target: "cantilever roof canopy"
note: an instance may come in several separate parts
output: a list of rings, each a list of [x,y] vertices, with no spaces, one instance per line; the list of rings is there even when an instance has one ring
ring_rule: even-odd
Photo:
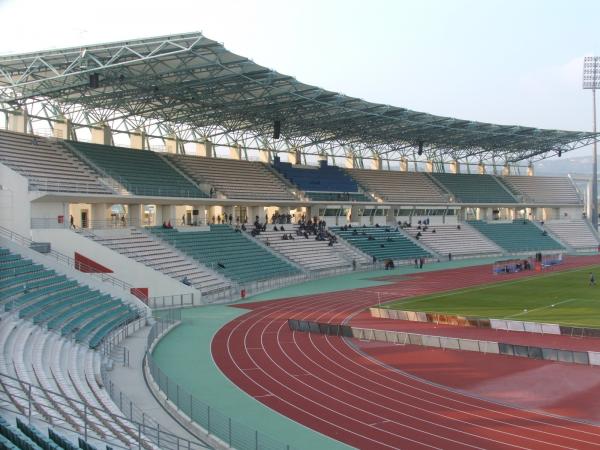
[[[423,146],[424,158],[442,160],[472,158],[512,161],[539,159],[587,145],[598,137],[592,133],[537,129],[528,127],[496,125],[433,115],[387,105],[373,103],[308,85],[230,52],[221,44],[198,33],[185,34],[5,56],[0,57],[0,101],[6,110],[25,106],[40,113],[66,116],[78,123],[85,122],[87,126],[106,122],[113,128],[128,131],[143,128],[148,132],[164,136],[175,134],[184,140],[225,139],[228,144],[235,143],[282,150],[281,142],[285,142],[286,146],[341,155],[351,153],[365,157],[416,157],[416,148]],[[272,139],[274,121],[281,121],[282,140]],[[90,78],[95,73],[98,77],[98,86],[93,88]]]

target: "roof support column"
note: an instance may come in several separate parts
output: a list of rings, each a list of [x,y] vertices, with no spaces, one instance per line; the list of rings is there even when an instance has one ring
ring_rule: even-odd
[[[345,160],[345,165],[344,163],[345,168],[352,169],[357,168],[357,159],[355,154],[347,150]]]
[[[144,150],[148,148],[146,144],[147,140],[146,133],[142,130],[138,128],[129,135],[130,141],[130,147],[133,149],[137,149]]]
[[[408,166],[409,164],[408,159],[404,158],[401,158],[400,161],[400,171],[403,172],[408,172]]]
[[[270,150],[268,149],[261,149],[258,151],[259,155],[259,160],[264,163],[269,164],[273,163],[272,162],[272,154]]]
[[[450,172],[454,174],[459,174],[461,171],[460,162],[457,160],[452,160],[450,164]]]
[[[503,176],[507,176],[511,175],[511,166],[507,163],[505,163],[503,167],[502,174]]]
[[[229,158],[235,160],[241,160],[241,147],[237,144],[235,144],[229,148]]]
[[[527,176],[534,176],[534,167],[532,163],[530,163],[527,168]]]
[[[28,133],[28,112],[26,108],[21,109],[8,112],[8,130],[23,133]]]
[[[64,139],[71,139],[73,135],[73,128],[72,121],[63,117],[59,117],[54,124],[53,131],[53,136],[57,138]]]
[[[91,127],[90,132],[91,130],[91,137],[92,143],[104,145],[112,145],[112,136],[110,128],[107,124],[102,124],[97,127]]]
[[[170,136],[163,138],[163,140],[165,144],[165,152],[170,153],[174,154],[179,153],[178,151],[179,145],[179,139],[174,135],[170,135]]]
[[[486,167],[484,163],[480,162],[478,165],[478,173],[481,174],[486,174]]]
[[[197,156],[210,157],[214,157],[214,147],[211,141],[207,140],[204,141],[204,142],[196,144],[196,152]]]
[[[300,149],[296,148],[293,148],[288,151],[288,162],[293,165],[297,165],[302,163],[301,157],[301,153]]]
[[[427,160],[426,163],[425,168],[426,166],[426,172],[429,173],[433,173],[434,171],[434,164],[432,160]]]
[[[382,160],[380,156],[378,155],[373,155],[373,158],[371,164],[371,168],[374,170],[382,170]]]

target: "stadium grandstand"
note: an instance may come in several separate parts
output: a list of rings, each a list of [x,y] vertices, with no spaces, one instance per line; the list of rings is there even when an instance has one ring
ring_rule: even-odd
[[[183,389],[184,376],[174,381],[152,355],[161,351],[161,338],[186,329],[183,306],[209,316],[221,306],[281,288],[297,288],[293,296],[303,297],[303,283],[326,284],[329,276],[354,276],[356,272],[382,275],[381,269],[446,268],[460,260],[475,265],[500,259],[589,254],[598,250],[600,238],[587,219],[583,195],[569,177],[535,176],[534,162],[590,145],[599,138],[593,133],[491,124],[440,116],[370,102],[313,86],[259,65],[197,32],[69,48],[0,56],[0,205],[0,448],[178,448],[286,448],[285,435],[269,437],[254,429],[235,434],[232,427],[245,418],[219,416],[219,411]],[[215,328],[205,327],[205,343],[183,339],[182,347],[221,345]],[[251,353],[261,350],[264,342],[248,331],[244,344]],[[243,331],[243,320],[224,307],[218,313]],[[243,385],[258,398],[272,395],[264,387]],[[258,370],[258,359],[248,358],[242,372]],[[268,311],[271,321],[291,313],[284,309]],[[322,434],[349,443],[330,429],[316,427]],[[169,360],[175,366],[196,356],[180,355]],[[286,371],[309,375],[302,367],[289,364]],[[327,290],[354,289],[351,282]],[[223,363],[221,377],[235,365]],[[305,416],[293,419],[311,427]],[[286,327],[269,329],[272,336]]]

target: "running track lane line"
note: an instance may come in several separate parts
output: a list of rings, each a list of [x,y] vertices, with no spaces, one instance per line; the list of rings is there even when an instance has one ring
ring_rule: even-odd
[[[265,324],[265,325],[278,320],[280,325],[278,330],[282,330],[282,325],[286,324],[284,317],[289,315],[290,312],[294,312],[299,315],[299,313],[304,312],[303,316],[310,317],[311,314],[306,315],[312,307],[312,313],[322,313],[317,317],[322,317],[328,313],[332,312],[330,303],[322,300],[325,298],[334,296],[336,295],[326,294],[328,295],[301,297],[286,301],[273,302],[275,305],[259,307],[255,310],[245,316],[242,316],[242,319],[235,324],[235,328],[231,331],[227,337],[228,349],[228,353],[229,357],[235,356],[231,349],[230,345],[233,341],[231,339],[234,331],[241,326],[247,326],[246,322],[250,321],[254,322],[253,328],[262,323],[261,317],[265,319],[265,314],[269,310],[273,311],[272,315],[278,315],[279,317],[275,318],[271,317],[271,320]],[[350,312],[355,312],[357,308],[363,308],[376,301],[376,299],[370,299],[367,293],[359,289],[357,290],[353,290],[351,295],[352,297],[359,296],[364,300],[351,301],[347,300],[350,293],[333,293],[338,295],[342,294],[345,298],[341,300],[348,308],[340,307],[340,311],[333,315],[334,318],[338,316],[346,316]],[[268,342],[273,339],[273,331],[265,331],[270,329],[266,326],[262,329],[261,338],[261,345],[264,346],[264,342]],[[541,414],[535,414],[530,412],[526,412],[518,410],[513,410],[521,414],[526,413],[542,419],[556,421],[557,419],[553,417],[550,418]],[[254,359],[247,350],[244,356],[258,364],[265,364],[265,361],[258,361],[255,355]],[[581,430],[573,430],[581,434],[594,436],[597,440],[598,437],[596,433],[592,433],[579,429]],[[473,402],[473,399],[467,396],[462,396],[459,394],[451,392],[451,397],[458,398],[462,397]],[[531,419],[525,419],[524,417],[518,418],[513,414],[508,414],[509,417],[512,416],[511,421],[519,420],[531,421]],[[403,288],[402,283],[400,283],[390,286],[391,285],[386,286],[386,290],[389,292],[391,286],[402,289]],[[357,352],[352,351],[352,361],[354,361],[356,366],[361,366],[356,362]],[[543,421],[538,419],[536,422],[542,425],[542,424],[557,428],[556,424],[547,424]],[[593,445],[595,448],[599,448],[596,443],[581,441],[579,443],[584,445],[589,444]],[[376,423],[386,427],[388,423],[394,423],[392,422],[385,421],[383,422],[371,422],[371,424]],[[283,406],[283,412],[285,413],[287,407],[285,402],[284,405],[279,405],[280,408],[275,407],[275,409],[282,411],[281,407]],[[469,405],[469,402],[461,401],[466,408],[473,408],[473,405]],[[574,426],[580,426],[580,424],[574,424],[566,421],[562,421],[571,427]],[[566,431],[569,427],[564,425],[561,425],[557,427]],[[317,376],[313,375],[314,379],[309,377],[309,381],[321,379]],[[361,356],[362,361],[368,363],[372,363],[372,362]],[[504,424],[508,424],[509,426],[514,427],[514,423],[503,422]],[[563,435],[554,434],[553,438],[563,437]],[[333,339],[341,340],[338,338],[331,338],[327,337],[328,342]],[[496,409],[501,408],[498,405],[491,403]],[[381,428],[376,428],[377,433],[381,434]],[[425,387],[429,392],[432,388],[427,385]],[[320,306],[323,308],[318,308],[314,312],[314,306]],[[248,336],[250,330],[247,330],[244,336]],[[447,286],[453,283],[448,283],[445,287],[446,291],[449,287]],[[257,376],[254,372],[260,373],[260,371],[253,371],[253,376]],[[429,276],[435,276],[435,272],[429,274]],[[337,352],[339,345],[334,346]],[[445,396],[448,396],[449,392],[445,391]],[[255,384],[261,385],[254,380],[253,380]],[[339,438],[336,433],[333,437]],[[285,308],[281,308],[285,305],[289,305]],[[528,429],[529,433],[534,429]],[[464,287],[465,282],[460,285]],[[409,381],[415,383],[414,379]],[[289,343],[289,337],[288,340],[284,343]],[[390,369],[387,372],[393,373]],[[244,375],[250,378],[245,372]],[[227,329],[227,326],[222,329],[223,330]],[[223,371],[227,374],[227,369]],[[380,370],[375,373],[380,374]],[[297,404],[292,406],[297,408]],[[490,411],[494,409],[486,408]],[[597,432],[597,428],[592,428]],[[485,401],[481,401],[480,403],[485,403]],[[353,368],[354,371],[359,369]],[[479,283],[483,280],[479,279]],[[281,346],[281,342],[277,345]],[[506,408],[504,409],[510,410],[510,408]],[[309,337],[312,341],[312,336]],[[216,353],[213,349],[213,353],[216,354]],[[342,440],[347,442],[347,440],[341,439]],[[253,346],[257,344],[254,342]],[[214,350],[217,346],[215,344]],[[523,426],[516,426],[518,428]],[[473,279],[471,276],[471,282]],[[438,289],[432,289],[435,291]],[[278,341],[282,341],[279,338]],[[238,358],[241,355],[237,355]],[[386,370],[383,370],[383,374]],[[352,432],[354,431],[350,430],[348,431]],[[573,443],[571,440],[571,446]],[[287,382],[288,380],[283,380]],[[501,414],[508,415],[503,413]],[[289,401],[287,405],[289,405]],[[328,434],[330,433],[324,432]],[[278,313],[280,314],[273,314]]]

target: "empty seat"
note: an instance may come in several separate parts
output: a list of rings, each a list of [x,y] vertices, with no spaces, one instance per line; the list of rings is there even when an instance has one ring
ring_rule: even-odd
[[[289,191],[284,183],[279,179],[262,163],[219,158],[212,158],[182,155],[164,155],[198,184],[206,183],[229,198],[240,199],[296,200],[295,196]]]
[[[516,220],[508,223],[504,222],[496,223],[495,222],[471,221],[467,222],[473,227],[506,251],[515,253],[522,252],[555,251],[564,250],[564,247],[549,236],[528,220]]]
[[[515,203],[518,202],[505,186],[493,175],[481,174],[461,174],[439,173],[431,173],[432,176],[452,193],[456,202],[467,203]]]
[[[6,131],[0,131],[0,162],[29,179],[30,190],[103,194],[114,194],[112,190],[100,182],[98,173],[74,155],[58,141],[41,137],[25,134]]]
[[[167,163],[155,152],[144,150],[135,150],[119,147],[78,142],[69,142],[71,146],[103,170],[132,194],[139,195],[204,198],[206,194]]]
[[[582,201],[575,187],[568,177],[536,176],[506,176],[501,178],[509,185],[523,194],[527,202],[539,203],[556,205],[559,204],[568,204],[581,205]]]
[[[406,172],[382,170],[348,169],[349,173],[362,185],[367,189],[386,201],[395,202],[418,203],[445,203],[448,197],[426,174],[418,172]]]

